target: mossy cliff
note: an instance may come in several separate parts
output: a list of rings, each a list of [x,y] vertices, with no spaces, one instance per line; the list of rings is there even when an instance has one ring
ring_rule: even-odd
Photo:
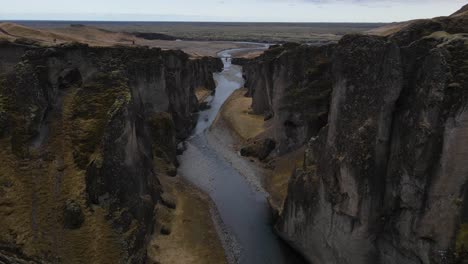
[[[252,109],[255,114],[264,114],[266,119],[271,119],[276,130],[274,139],[277,143],[277,154],[283,154],[297,149],[306,143],[308,139],[325,125],[330,95],[332,86],[330,74],[331,70],[331,52],[334,45],[329,45],[317,47],[290,43],[279,46],[273,46],[262,55],[252,60],[242,61],[248,94],[253,98]]]
[[[279,98],[291,113],[305,117],[304,112],[315,115],[312,104],[325,107],[326,120],[320,129],[311,131],[303,166],[295,171],[289,183],[288,195],[276,226],[278,233],[312,263],[364,264],[468,263],[467,225],[468,221],[468,167],[466,162],[468,150],[468,84],[467,79],[468,61],[467,14],[465,10],[452,16],[416,22],[387,37],[356,35],[344,36],[336,46],[321,48],[330,51],[328,71],[320,73],[316,79],[322,78],[331,82],[329,95],[316,102],[307,96],[315,98],[314,90],[303,93],[295,89]],[[287,81],[268,79],[271,73],[284,66],[283,60],[299,48],[291,46],[281,48],[276,46],[262,57],[246,65],[247,84],[254,101],[252,106],[255,111],[271,110],[276,101],[268,99],[281,89],[286,91],[296,83],[295,73],[287,75]],[[300,56],[302,61],[321,61],[325,52]],[[275,133],[284,133],[284,126],[278,125]],[[284,72],[293,72],[294,67],[290,64]],[[265,80],[266,85],[254,84],[260,79]],[[286,104],[290,96],[295,97],[291,105]],[[306,49],[319,50],[315,47],[301,47]],[[303,76],[300,83],[304,84],[307,79]],[[305,67],[295,72],[305,72]],[[279,113],[273,108],[275,116]]]
[[[0,259],[8,262],[69,263],[142,263],[146,261],[146,245],[151,234],[158,215],[154,208],[161,202],[162,189],[158,178],[167,176],[167,167],[176,168],[175,152],[177,140],[188,136],[194,125],[198,104],[193,90],[200,86],[215,89],[211,73],[221,70],[222,62],[215,58],[192,59],[182,52],[156,49],[123,47],[93,48],[78,43],[48,48],[1,43],[0,56],[3,60],[0,64],[0,214]]]

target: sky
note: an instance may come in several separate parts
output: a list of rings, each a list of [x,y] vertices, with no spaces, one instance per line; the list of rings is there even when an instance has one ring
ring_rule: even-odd
[[[454,12],[466,4],[468,0],[235,0],[231,1],[223,0],[98,0],[0,0],[0,20],[98,20],[111,21],[115,20],[124,21],[214,21],[257,22],[391,22],[448,15]]]

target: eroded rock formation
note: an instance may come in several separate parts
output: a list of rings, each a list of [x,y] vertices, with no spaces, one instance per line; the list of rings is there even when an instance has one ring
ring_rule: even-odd
[[[164,51],[157,49],[120,47],[102,48],[76,44],[46,48],[1,42],[0,51],[0,164],[0,242],[6,250],[0,249],[0,256],[33,259],[38,262],[73,262],[77,260],[93,263],[143,263],[146,259],[146,243],[153,230],[156,216],[155,205],[161,201],[162,190],[158,178],[177,166],[175,155],[177,141],[188,136],[195,123],[198,106],[194,91],[199,86],[215,89],[212,73],[221,70],[222,64],[219,59],[210,58],[192,59],[182,51]]]
[[[318,132],[326,123],[330,95],[332,86],[331,81],[331,53],[333,45],[329,45],[317,47],[290,43],[279,46],[275,46],[267,50],[264,54],[253,60],[240,62],[244,65],[244,73],[246,80],[246,86],[249,90],[247,95],[253,98],[252,107],[253,113],[265,115],[265,119],[273,119],[273,126],[275,127],[274,140],[278,142],[277,151],[280,154],[296,149],[305,144],[310,137]]]
[[[309,130],[313,137],[309,140],[303,167],[296,170],[290,180],[288,195],[276,227],[279,234],[312,263],[342,264],[383,263],[393,264],[466,263],[468,259],[467,211],[468,157],[468,128],[466,108],[468,101],[468,59],[467,15],[466,8],[451,16],[415,22],[386,37],[357,35],[345,36],[336,46],[321,48],[331,50],[329,71],[320,78],[331,81],[331,96],[326,96],[318,103],[327,120],[316,129]],[[293,72],[294,67],[283,62],[288,55],[296,51],[299,47],[284,47],[281,52],[273,53],[280,48],[274,48],[256,61],[246,63],[247,85],[253,98],[253,107],[256,112],[272,111],[275,116],[284,114],[282,109],[273,107],[278,102],[286,102],[284,92],[292,86],[294,74],[284,74],[283,79],[266,79],[280,69],[284,72]],[[323,53],[303,54],[301,61],[320,61]],[[287,133],[284,121],[275,127],[278,134]],[[313,114],[314,100],[301,107]],[[293,110],[288,116],[300,115],[301,110]],[[269,54],[274,55],[269,64],[264,60]],[[302,49],[320,49],[312,47],[301,47]],[[313,94],[315,90],[309,90],[307,94]]]

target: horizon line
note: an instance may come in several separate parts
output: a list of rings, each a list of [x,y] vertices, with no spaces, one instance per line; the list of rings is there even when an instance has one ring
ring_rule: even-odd
[[[244,24],[253,23],[266,24],[270,23],[289,24],[308,24],[313,23],[320,24],[318,23],[327,24],[384,24],[401,23],[415,20],[419,20],[419,19],[415,19],[403,21],[383,22],[357,22],[335,21],[328,22],[326,21],[287,21],[289,22],[283,21],[212,21],[190,20],[70,20],[48,19],[0,19],[0,23],[7,22],[113,22],[136,23],[235,23]],[[420,18],[421,19],[425,18]]]

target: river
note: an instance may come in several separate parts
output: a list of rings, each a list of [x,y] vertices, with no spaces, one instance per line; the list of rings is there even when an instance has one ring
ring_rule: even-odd
[[[259,188],[250,183],[237,169],[233,168],[232,163],[217,151],[207,138],[208,129],[215,119],[225,100],[237,89],[243,86],[242,68],[236,65],[232,65],[230,56],[231,52],[239,52],[239,49],[223,51],[218,54],[222,58],[224,65],[224,70],[214,75],[217,85],[215,94],[210,103],[211,108],[200,113],[199,119],[193,135],[185,142],[186,150],[180,158],[180,164],[179,173],[209,195],[214,203],[216,212],[214,219],[217,225],[221,227],[220,236],[223,242],[228,258],[232,263],[249,264],[265,264],[302,263],[292,251],[273,231],[271,212],[267,202],[267,194]],[[247,166],[243,170],[251,169]]]

